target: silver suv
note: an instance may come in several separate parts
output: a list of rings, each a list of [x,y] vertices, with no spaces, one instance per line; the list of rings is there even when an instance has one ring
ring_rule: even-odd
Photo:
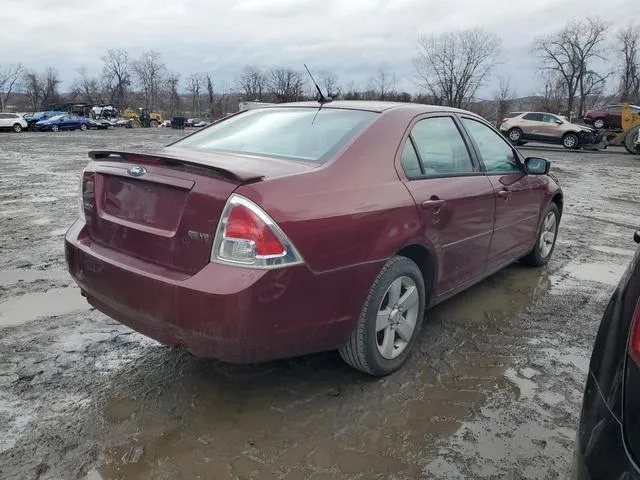
[[[560,144],[569,149],[577,149],[586,144],[595,144],[601,140],[601,135],[592,128],[572,123],[560,116],[549,113],[539,112],[519,112],[518,115],[506,119],[500,126],[501,132],[515,145],[520,145],[529,141]]]

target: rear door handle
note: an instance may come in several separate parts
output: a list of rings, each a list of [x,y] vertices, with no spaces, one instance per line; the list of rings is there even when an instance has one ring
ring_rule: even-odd
[[[445,201],[436,196],[432,196],[430,199],[422,202],[422,207],[426,209],[431,208],[439,211],[440,208],[444,202]]]

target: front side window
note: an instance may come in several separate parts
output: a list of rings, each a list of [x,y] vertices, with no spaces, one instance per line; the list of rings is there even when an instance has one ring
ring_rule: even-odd
[[[319,163],[324,163],[350,140],[378,117],[378,113],[368,111],[324,108],[290,107],[274,107],[247,111],[220,122],[173,144],[177,147],[189,147],[268,156]]]
[[[554,115],[548,114],[544,114],[543,118],[545,123],[553,124],[557,124],[558,121],[560,121],[560,119]]]
[[[464,174],[473,173],[473,165],[466,145],[452,117],[435,117],[425,119],[416,123],[412,130],[411,134],[421,160],[425,175],[430,176]]]
[[[480,156],[488,173],[504,173],[521,171],[516,161],[514,153],[510,145],[497,133],[487,126],[480,122],[469,118],[463,118],[462,121],[470,136],[472,137],[478,148]]]

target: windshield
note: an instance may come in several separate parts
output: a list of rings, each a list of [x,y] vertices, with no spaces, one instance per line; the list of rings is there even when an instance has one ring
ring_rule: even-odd
[[[251,110],[230,118],[203,130],[174,144],[181,147],[191,147],[277,157],[322,163],[326,161],[367,125],[377,117],[377,113],[367,111],[342,109],[293,107],[282,107]]]

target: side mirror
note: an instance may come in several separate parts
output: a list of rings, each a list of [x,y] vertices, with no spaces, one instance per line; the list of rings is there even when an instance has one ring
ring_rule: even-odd
[[[534,175],[544,175],[548,174],[550,167],[550,163],[547,159],[536,157],[527,157],[524,162],[527,174]]]
[[[564,123],[560,120],[556,120],[555,122],[557,125],[561,125]]]

